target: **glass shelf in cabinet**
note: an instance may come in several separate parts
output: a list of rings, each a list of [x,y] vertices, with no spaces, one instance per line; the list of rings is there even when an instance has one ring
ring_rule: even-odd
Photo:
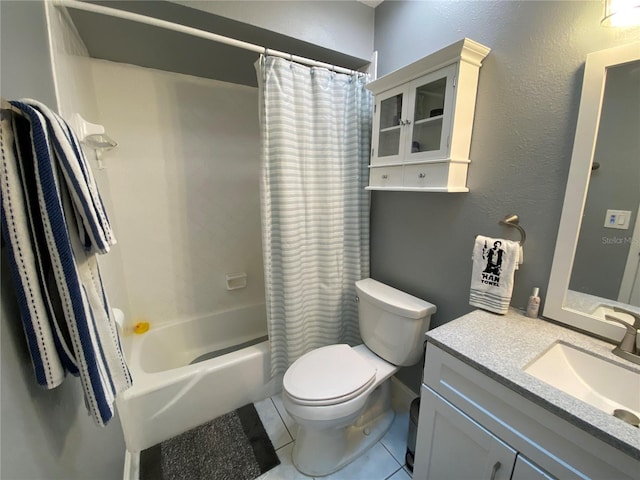
[[[392,132],[391,131],[399,130],[401,126],[399,125],[388,127],[379,129],[380,133]]]
[[[442,123],[443,117],[443,115],[439,115],[437,116],[420,119],[415,121],[415,125],[423,125],[429,123],[437,124]]]

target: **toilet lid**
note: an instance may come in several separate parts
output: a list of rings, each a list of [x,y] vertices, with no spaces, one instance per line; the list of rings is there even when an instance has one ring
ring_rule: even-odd
[[[283,378],[283,387],[289,396],[298,403],[304,405],[330,405],[341,403],[357,396],[371,385],[375,381],[376,369],[359,354],[346,344],[339,344],[316,349],[302,356],[290,366]]]

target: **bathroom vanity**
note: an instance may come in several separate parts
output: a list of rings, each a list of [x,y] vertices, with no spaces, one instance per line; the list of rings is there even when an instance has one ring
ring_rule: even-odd
[[[640,408],[640,367],[612,355],[613,345],[543,320],[529,318],[512,309],[504,317],[478,310],[429,332],[422,389],[414,473],[413,479],[440,479],[465,478],[501,480],[546,479],[551,478],[638,479],[640,472],[640,429],[612,416],[610,409],[616,408],[616,400],[624,402],[637,413]],[[582,391],[570,390],[571,382],[560,376],[573,360],[564,366],[563,354],[569,357],[575,354],[577,363],[586,362],[588,371],[596,374],[586,382],[595,382]],[[615,400],[596,398],[601,390],[605,391],[619,372],[625,384],[613,386]],[[548,382],[559,381],[557,389]]]

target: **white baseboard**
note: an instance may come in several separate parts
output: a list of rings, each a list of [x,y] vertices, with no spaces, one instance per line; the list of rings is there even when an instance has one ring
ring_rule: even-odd
[[[393,409],[397,412],[409,412],[411,402],[419,395],[395,377],[391,377],[391,400]]]

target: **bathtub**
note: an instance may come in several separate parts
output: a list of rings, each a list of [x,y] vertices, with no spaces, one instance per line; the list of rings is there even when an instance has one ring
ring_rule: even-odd
[[[248,403],[267,398],[281,390],[282,377],[270,378],[270,360],[266,331],[265,305],[261,304],[215,314],[207,317],[163,324],[140,335],[123,335],[123,345],[134,384],[117,399],[117,407],[128,452],[135,453]],[[224,353],[209,359],[211,352]]]

